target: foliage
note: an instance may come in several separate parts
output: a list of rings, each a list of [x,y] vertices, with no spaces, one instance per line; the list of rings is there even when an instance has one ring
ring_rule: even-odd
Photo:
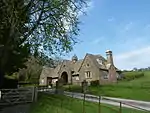
[[[18,74],[19,78],[19,81],[22,82],[24,81],[25,82],[38,83],[39,82],[39,78],[42,71],[43,66],[45,66],[45,65],[52,68],[56,67],[56,66],[60,61],[60,59],[55,59],[57,58],[53,59],[46,56],[42,57],[44,56],[40,57],[40,56],[33,57],[35,56],[31,56],[27,59],[29,60],[25,63],[26,67],[27,68],[20,69]]]
[[[3,87],[5,89],[9,89],[13,88],[13,89],[18,87],[18,80],[14,79],[6,78],[4,78],[4,82]]]
[[[81,14],[83,7],[86,7],[86,0],[39,0],[30,0],[26,1],[24,6],[22,10],[27,10],[28,12],[28,16],[29,18],[24,27],[28,29],[27,30],[23,35],[23,37],[22,41],[25,41],[30,43],[32,51],[33,52],[37,51],[37,49],[40,49],[40,51],[46,53],[53,54],[58,53],[56,52],[62,53],[63,51],[68,52],[72,50],[72,47],[77,41],[74,36],[78,34],[79,28],[78,30],[79,18],[79,14]]]
[[[1,0],[0,5],[0,15],[1,13],[0,20],[0,86],[1,86],[4,75],[7,74],[9,75],[15,72],[20,68],[24,67],[24,63],[27,59],[30,54],[41,53],[47,54],[49,55],[58,53],[69,52],[72,50],[72,47],[77,41],[75,37],[78,34],[79,14],[81,14],[83,7],[86,6],[86,1],[82,0]]]
[[[41,66],[45,66],[49,67],[54,68],[61,62],[62,62],[62,59],[59,57],[55,56],[54,58],[46,56],[45,54],[42,54],[38,56],[35,56],[36,59],[38,59],[39,63]]]
[[[28,60],[25,64],[27,68],[20,69],[19,74],[18,72],[19,76],[19,81],[24,81],[29,82],[38,83],[39,77],[41,73],[42,69],[42,67],[39,63],[38,59],[34,58],[36,57],[30,56],[32,57],[28,58]]]
[[[89,85],[94,86],[98,86],[99,84],[99,80],[94,80],[96,81],[91,81],[91,84]]]
[[[124,72],[123,75],[124,75],[124,79],[130,81],[128,80],[132,80],[136,78],[143,77],[144,75],[144,73],[142,72]]]

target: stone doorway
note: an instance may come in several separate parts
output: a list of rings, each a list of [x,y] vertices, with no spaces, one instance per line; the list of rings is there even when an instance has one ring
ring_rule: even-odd
[[[52,77],[47,77],[47,84],[48,86],[52,84]]]
[[[61,76],[62,81],[65,86],[68,82],[68,76],[67,72],[63,72]]]

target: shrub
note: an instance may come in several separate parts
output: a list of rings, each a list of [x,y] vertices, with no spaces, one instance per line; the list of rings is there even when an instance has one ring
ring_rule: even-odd
[[[94,80],[96,81],[92,81],[90,82],[91,86],[95,86],[99,85],[99,80]]]
[[[124,72],[124,76],[125,74],[124,79],[129,81],[135,79],[135,78],[139,78],[144,76],[144,73],[140,72]]]

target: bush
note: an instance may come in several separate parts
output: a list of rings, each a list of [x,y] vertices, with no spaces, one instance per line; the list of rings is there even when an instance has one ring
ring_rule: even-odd
[[[99,80],[94,80],[96,81],[92,81],[90,82],[91,86],[95,86],[99,85]]]
[[[4,83],[2,87],[4,89],[14,89],[18,87],[18,80],[14,79],[4,78]]]
[[[139,78],[144,76],[144,73],[140,72],[125,72],[124,75],[124,79],[129,81],[135,79],[135,78]]]

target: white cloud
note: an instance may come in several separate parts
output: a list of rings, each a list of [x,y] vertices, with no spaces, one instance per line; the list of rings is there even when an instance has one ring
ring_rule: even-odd
[[[146,47],[137,49],[137,50],[132,51],[125,53],[120,54],[118,55],[114,55],[114,61],[116,65],[119,69],[133,69],[135,67],[139,68],[146,67],[150,66],[150,46],[148,46]]]

